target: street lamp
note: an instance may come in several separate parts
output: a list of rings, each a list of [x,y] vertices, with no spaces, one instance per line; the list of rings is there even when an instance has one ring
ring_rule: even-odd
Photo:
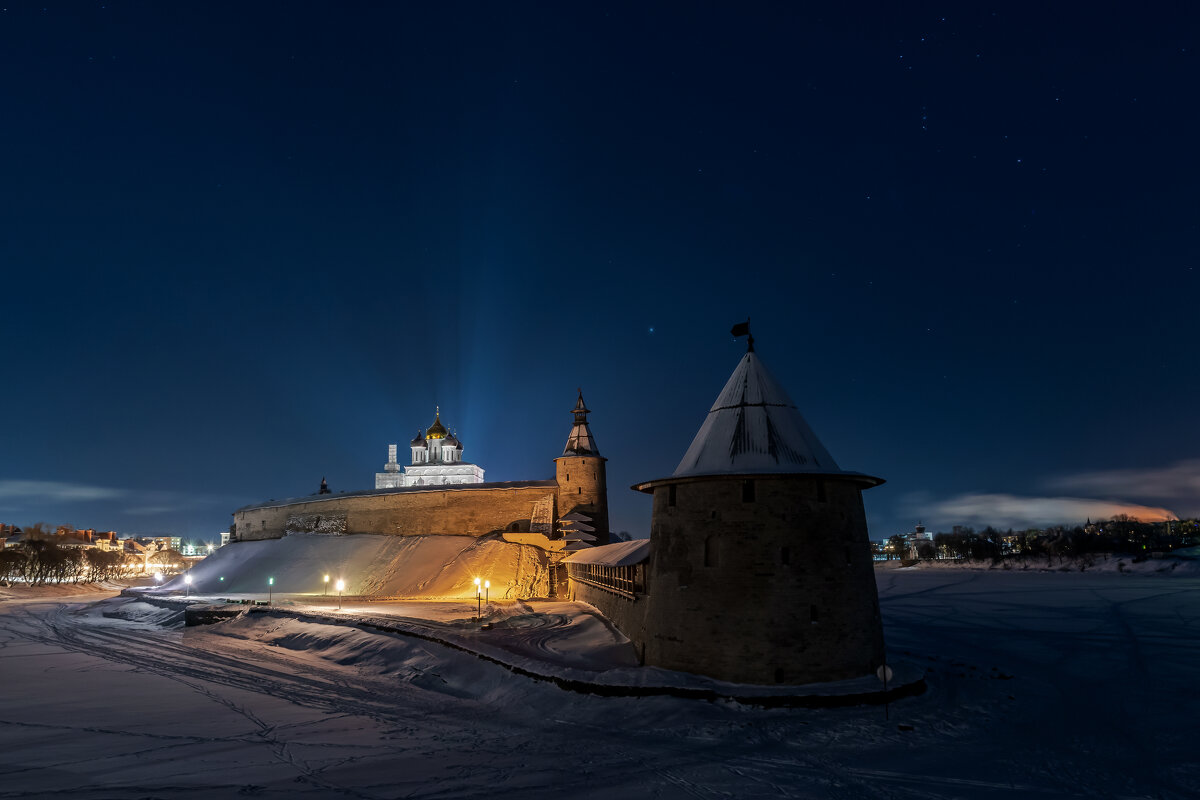
[[[481,583],[481,578],[475,577],[474,582],[476,588],[477,602],[477,622],[479,622],[481,615],[480,601],[481,595],[480,585]]]
[[[485,581],[484,584],[485,593],[485,597],[484,602],[490,602],[489,598],[490,590],[490,581]]]
[[[340,579],[336,583],[336,589],[338,593],[339,603],[339,612],[342,608],[342,594],[344,587],[344,580]]]
[[[185,589],[185,598],[190,596],[190,586],[192,582],[192,577],[190,573],[184,575]]]
[[[324,584],[324,595],[327,596],[328,592],[328,585],[330,580],[330,576],[326,573],[323,580]]]
[[[268,580],[269,590],[269,598],[268,605],[271,605],[273,600],[273,588],[274,578],[270,576]]]

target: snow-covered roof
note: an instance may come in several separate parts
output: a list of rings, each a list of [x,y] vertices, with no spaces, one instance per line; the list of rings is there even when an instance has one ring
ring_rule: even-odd
[[[816,436],[783,388],[766,369],[752,350],[743,357],[713,404],[705,420],[672,477],[683,477],[726,474],[803,473],[859,475],[843,471]]]
[[[621,542],[595,547],[575,553],[565,558],[564,562],[579,564],[583,563],[598,564],[609,566],[629,566],[645,561],[649,557],[650,539],[636,539],[631,541]]]

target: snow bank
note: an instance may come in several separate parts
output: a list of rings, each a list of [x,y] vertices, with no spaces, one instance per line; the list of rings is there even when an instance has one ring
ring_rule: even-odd
[[[294,534],[278,539],[230,543],[191,567],[191,593],[208,595],[268,592],[268,579],[274,578],[273,592],[322,594],[325,590],[324,576],[329,575],[328,592],[333,595],[338,579],[345,580],[345,596],[416,597],[459,599],[475,597],[475,577],[490,581],[492,599],[536,596],[545,593],[547,562],[544,552],[534,547],[506,542],[500,539],[453,536],[392,536],[361,534],[342,536]],[[176,576],[161,588],[165,591],[184,591],[184,576]]]
[[[91,583],[55,583],[32,585],[21,582],[13,582],[7,585],[0,585],[0,600],[11,600],[72,597],[84,595],[115,594],[125,587],[121,585],[107,582]]]

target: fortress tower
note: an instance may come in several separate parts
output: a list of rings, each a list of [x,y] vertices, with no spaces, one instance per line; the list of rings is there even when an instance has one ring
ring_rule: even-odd
[[[709,675],[723,680],[756,684],[799,684],[868,676],[884,661],[884,641],[861,491],[883,483],[882,479],[840,469],[786,394],[750,347],[732,374],[673,475],[633,487],[654,496],[647,582],[649,593],[644,620],[643,659],[647,664]]]
[[[555,459],[556,469],[556,480],[559,488],[558,499],[558,514],[560,518],[571,513],[577,513],[589,517],[591,521],[588,525],[595,529],[596,544],[603,545],[609,541],[609,526],[605,463],[607,459],[600,455],[587,421],[587,415],[591,412],[586,407],[580,389],[577,403],[573,410],[574,423],[561,457]]]

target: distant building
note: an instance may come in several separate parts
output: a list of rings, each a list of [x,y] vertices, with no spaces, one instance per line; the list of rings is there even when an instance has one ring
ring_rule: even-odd
[[[397,458],[397,445],[393,444],[388,446],[388,460],[382,473],[376,473],[375,488],[379,489],[484,483],[484,470],[475,464],[462,461],[463,446],[457,437],[446,429],[440,421],[440,409],[436,409],[434,423],[423,433],[419,430],[417,435],[410,443],[412,462],[402,470]]]
[[[913,531],[901,535],[905,545],[905,558],[914,559],[921,557],[920,551],[923,544],[927,544],[932,548],[933,537],[919,521]]]

